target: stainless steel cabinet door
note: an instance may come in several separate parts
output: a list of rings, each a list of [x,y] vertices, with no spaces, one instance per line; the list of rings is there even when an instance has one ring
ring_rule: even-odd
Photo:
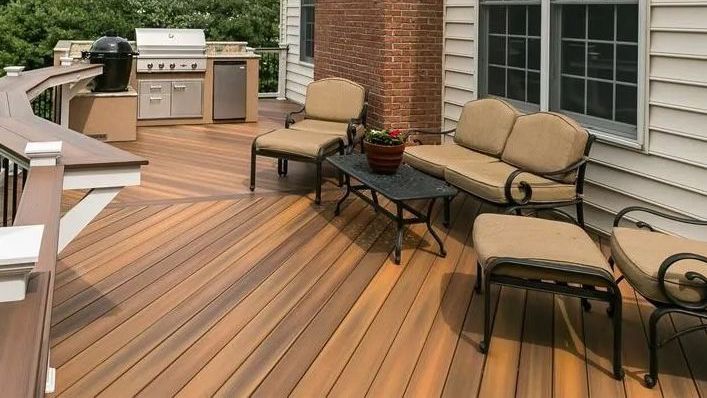
[[[172,87],[171,110],[171,117],[175,118],[194,117],[202,117],[203,113],[203,81],[199,80],[186,80],[184,81],[172,81]]]
[[[243,119],[246,117],[247,77],[247,68],[245,62],[222,61],[214,63],[214,84],[213,107],[213,116],[214,120]]]
[[[145,80],[139,82],[139,94],[147,94],[156,95],[164,94],[169,95],[171,90],[171,86],[172,82],[164,80]]]
[[[139,95],[139,104],[138,119],[149,119],[170,118],[170,95],[166,94],[153,94],[148,93]]]

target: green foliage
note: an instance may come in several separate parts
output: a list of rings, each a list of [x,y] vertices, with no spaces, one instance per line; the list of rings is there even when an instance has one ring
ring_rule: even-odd
[[[31,69],[51,64],[53,48],[60,39],[94,40],[110,30],[123,37],[134,40],[134,28],[141,27],[200,28],[206,30],[207,40],[222,41],[248,41],[252,47],[277,46],[278,30],[279,0],[8,0],[0,0],[0,67],[11,65],[24,65]]]
[[[403,133],[399,130],[379,130],[371,129],[366,133],[365,140],[372,144],[389,146],[402,145],[404,142],[404,137]]]

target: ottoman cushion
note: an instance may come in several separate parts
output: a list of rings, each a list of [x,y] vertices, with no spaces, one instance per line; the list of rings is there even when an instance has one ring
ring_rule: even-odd
[[[289,129],[279,129],[256,137],[255,142],[255,147],[257,151],[269,151],[287,154],[297,155],[314,159],[337,150],[342,141],[340,137],[314,132],[293,130]]]
[[[473,240],[480,264],[485,268],[493,259],[500,258],[530,259],[562,264],[584,267],[590,272],[598,270],[604,273],[607,278],[613,279],[612,272],[607,261],[593,240],[579,227],[569,223],[528,217],[492,214],[481,214],[475,221],[473,232]],[[573,273],[513,264],[500,264],[493,269],[493,274],[528,279],[534,279],[586,284],[597,286],[606,286],[605,280],[589,275],[578,275]]]

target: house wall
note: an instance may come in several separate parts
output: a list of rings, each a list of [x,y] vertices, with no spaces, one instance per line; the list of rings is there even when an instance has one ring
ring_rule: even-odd
[[[704,72],[707,67],[707,1],[653,0],[647,8],[646,31],[642,33],[648,36],[646,56],[647,74],[647,113],[644,131],[645,141],[641,149],[600,140],[593,148],[587,174],[586,201],[587,222],[591,227],[606,232],[610,231],[613,214],[625,207],[636,205],[653,207],[676,214],[707,219],[707,76]],[[454,127],[464,103],[477,97],[477,44],[478,8],[476,0],[445,0],[444,39],[444,122],[447,127]],[[688,227],[647,216],[641,218],[665,230],[682,235],[707,239],[705,228]]]
[[[384,0],[378,1],[318,0],[316,4],[315,43],[315,67],[299,62],[300,0],[285,0],[286,34],[284,39],[290,46],[287,69],[287,98],[299,102],[303,102],[307,84],[314,78],[337,77],[347,78],[362,84],[369,90],[369,125],[373,127],[398,128],[440,128],[441,114],[442,69],[439,61],[442,55],[442,30],[443,0]]]
[[[300,61],[300,0],[281,0],[283,9],[282,12],[284,19],[281,23],[281,44],[288,45],[286,88],[286,98],[295,102],[303,104],[305,97],[307,85],[314,79],[314,65]]]

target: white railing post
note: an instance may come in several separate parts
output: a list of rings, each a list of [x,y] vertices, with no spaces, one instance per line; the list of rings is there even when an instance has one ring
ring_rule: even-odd
[[[62,146],[62,141],[49,141],[47,142],[31,142],[26,145],[25,154],[30,160],[30,167],[45,166],[55,166],[57,163],[57,159],[61,156]]]
[[[278,83],[277,100],[286,100],[286,83],[287,69],[287,65],[288,45],[279,45],[279,60]]]
[[[44,229],[44,225],[31,225],[0,228],[0,302],[18,301],[25,299],[28,278],[39,256]]]
[[[25,68],[25,66],[8,66],[3,68],[6,73],[6,76],[11,77],[16,77],[21,76],[22,73]]]

